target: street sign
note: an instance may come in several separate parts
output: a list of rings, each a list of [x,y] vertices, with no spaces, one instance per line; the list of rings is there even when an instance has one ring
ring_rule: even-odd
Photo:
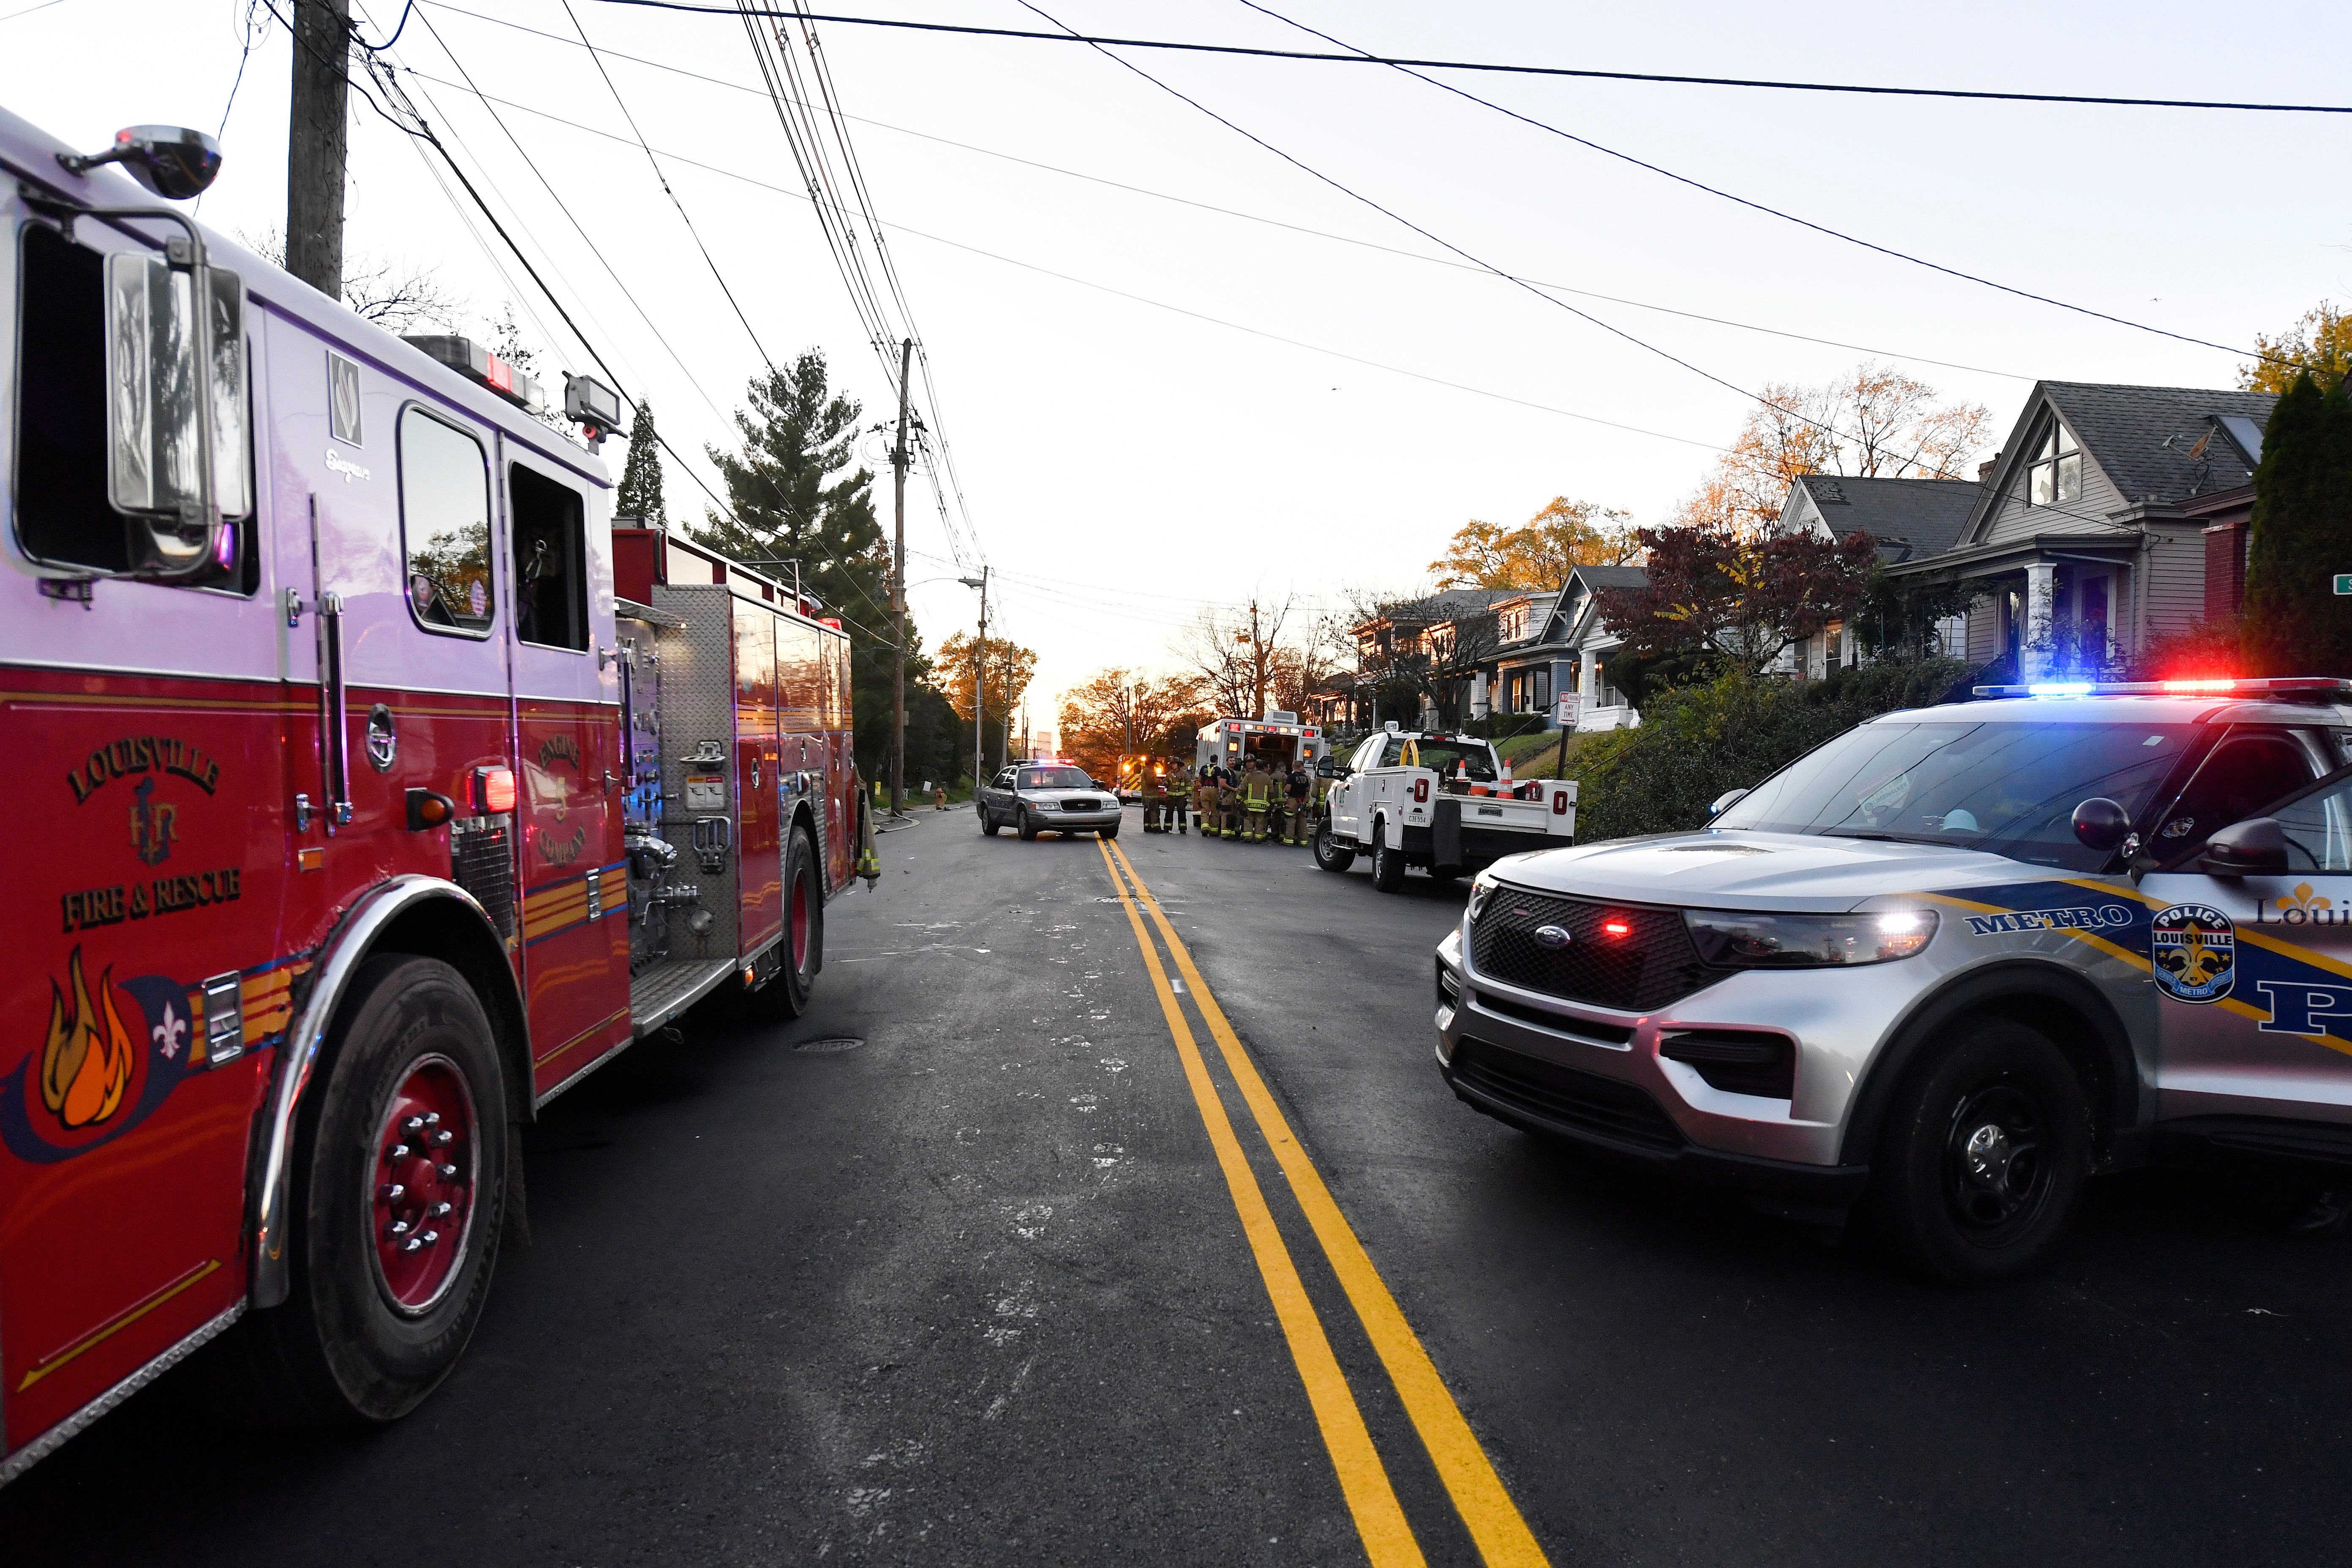
[[[2334,593],[2337,595],[2352,595],[2352,574],[2340,574],[2334,576]]]

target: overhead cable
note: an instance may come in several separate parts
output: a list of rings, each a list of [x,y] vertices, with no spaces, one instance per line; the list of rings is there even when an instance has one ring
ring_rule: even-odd
[[[897,133],[1076,180],[1248,222],[1439,267],[1483,274],[1485,269],[1467,262],[1321,229],[1124,182],[858,115],[844,113],[845,119]],[[1948,369],[2031,382],[2035,376],[1876,346],[1857,344],[1634,300],[1530,277],[1528,280],[1538,288],[1715,325]],[[605,47],[603,55],[751,96],[766,97],[762,89]],[[578,41],[435,0],[419,0],[437,8],[578,48]],[[492,100],[601,136],[626,140],[604,131],[502,99]],[[663,157],[717,173],[732,173],[662,150]]]
[[[1189,319],[1385,373],[1580,422],[1713,451],[1724,450],[1719,443],[1650,429],[1544,404],[1369,358],[1200,311],[885,219],[885,226],[898,233]],[[809,199],[803,192],[789,190],[721,166],[704,163],[677,153],[662,151],[673,162],[797,199]],[[509,100],[500,100],[509,108],[543,118],[586,133],[624,142],[626,139],[608,132]]]
[[[1409,76],[1525,124],[1699,191],[1835,239],[1891,258],[2016,297],[2186,343],[2259,358],[2254,351],[2231,347],[2021,289],[1885,246],[1727,191],[1590,140],[1425,75],[1405,63],[1381,60]],[[1338,39],[1249,0],[1240,0],[1251,9],[1346,48]]]
[[[1276,49],[1268,47],[1004,28],[844,15],[764,11],[758,14],[891,29],[1336,64],[1369,64],[1513,75],[1810,92],[2112,107],[2181,109],[2289,113],[2352,114],[2352,105],[2336,105],[2048,93],[1734,78],[1413,58]],[[729,15],[730,8],[677,0],[603,0],[610,4],[695,14]]]
[[[635,120],[568,0],[563,0],[564,9],[623,115],[640,150],[644,152],[662,190],[668,196],[710,272],[769,371],[773,374],[775,366],[687,212],[645,140]]]

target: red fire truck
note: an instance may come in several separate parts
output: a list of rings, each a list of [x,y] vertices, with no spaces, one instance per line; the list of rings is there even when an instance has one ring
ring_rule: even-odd
[[[565,398],[589,445],[534,417],[538,388],[468,342],[388,335],[168,205],[208,184],[218,154],[200,133],[142,126],[88,160],[0,110],[0,331],[12,371],[0,416],[0,744],[26,807],[18,890],[0,921],[11,958],[0,987],[0,1483],[232,1324],[256,1380],[315,1414],[386,1421],[416,1405],[455,1363],[480,1313],[515,1191],[520,1127],[560,1092],[716,990],[779,1018],[802,1011],[822,963],[824,906],[858,871],[864,801],[853,771],[847,641],[793,591],[667,532],[612,526],[609,473],[590,447],[621,414],[609,389],[572,380]]]

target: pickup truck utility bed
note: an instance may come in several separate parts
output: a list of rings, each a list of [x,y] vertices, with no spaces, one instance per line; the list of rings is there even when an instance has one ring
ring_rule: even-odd
[[[1535,780],[1517,784],[1507,778],[1490,742],[1470,735],[1389,730],[1369,737],[1339,765],[1314,831],[1313,848],[1318,867],[1332,872],[1347,871],[1359,853],[1371,856],[1375,886],[1387,892],[1398,889],[1408,866],[1421,867],[1441,880],[1476,871],[1507,855],[1573,845],[1577,785],[1573,781]]]

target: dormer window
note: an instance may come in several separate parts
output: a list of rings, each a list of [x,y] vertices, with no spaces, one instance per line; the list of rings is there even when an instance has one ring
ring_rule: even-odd
[[[2054,419],[2030,468],[2029,494],[2031,506],[2047,506],[2078,500],[2082,492],[2082,460],[2078,446],[2061,422]]]

